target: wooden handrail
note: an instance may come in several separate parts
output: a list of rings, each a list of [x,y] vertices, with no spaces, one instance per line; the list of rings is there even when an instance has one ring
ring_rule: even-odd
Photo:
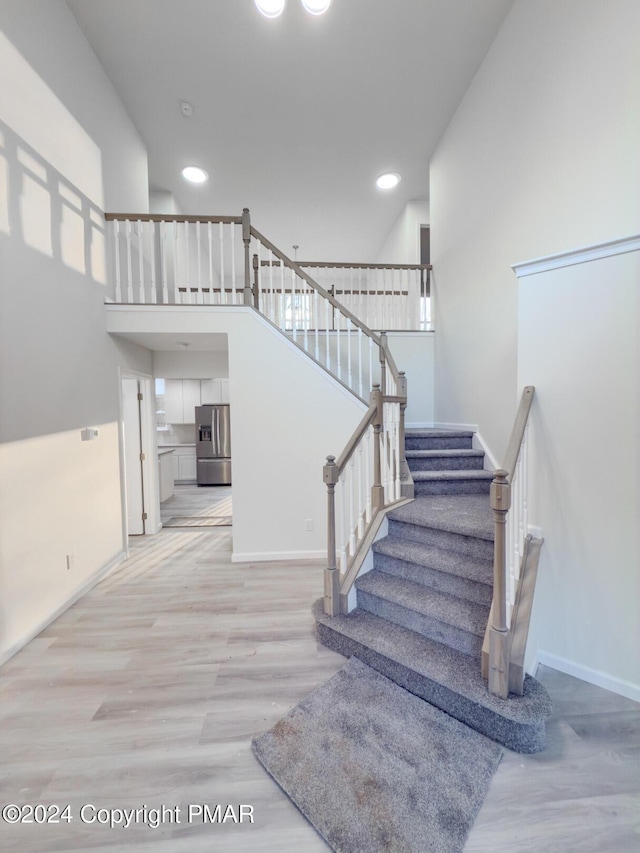
[[[534,396],[535,390],[535,386],[525,386],[523,390],[519,406],[505,456],[505,460],[502,467],[506,472],[507,482],[511,482],[518,460],[529,415]]]
[[[523,390],[506,455],[504,468],[495,471],[490,491],[490,504],[494,517],[493,597],[489,631],[489,653],[488,680],[490,692],[506,700],[509,693],[510,654],[511,647],[507,611],[507,570],[506,533],[507,515],[511,507],[512,490],[511,486],[524,438],[529,414],[535,390],[534,386],[526,386]]]
[[[354,431],[347,444],[342,452],[335,462],[338,471],[338,475],[342,473],[369,426],[373,424],[376,419],[378,412],[378,407],[377,400],[374,400]]]
[[[158,222],[205,223],[242,224],[243,219],[242,216],[203,216],[164,214],[149,214],[115,213],[110,212],[104,214],[105,221]]]
[[[310,287],[317,292],[345,317],[349,319],[355,326],[359,328],[380,347],[381,343],[380,337],[361,321],[338,301],[309,275],[305,271],[301,269],[299,264],[288,257],[251,225],[251,234],[258,240],[287,266],[291,269],[301,278],[305,280]]]
[[[298,265],[303,267],[337,269],[372,269],[393,270],[397,269],[416,270],[430,270],[433,268],[431,264],[384,264],[362,263],[317,262],[301,261],[297,261]]]

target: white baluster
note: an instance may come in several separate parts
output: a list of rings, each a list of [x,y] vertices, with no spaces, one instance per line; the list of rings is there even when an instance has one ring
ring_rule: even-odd
[[[325,299],[325,340],[326,344],[325,363],[327,370],[331,371],[331,362],[330,339],[329,333],[330,319],[330,313],[331,305],[329,301]]]
[[[351,331],[352,323],[350,319],[346,319],[347,343],[347,365],[348,387],[353,390],[352,362],[351,339]]]
[[[342,379],[342,369],[341,346],[341,328],[340,330],[341,322],[341,311],[337,310],[336,313],[336,335],[335,333],[337,352],[336,356],[337,362],[337,375],[338,379]]]
[[[297,341],[297,328],[296,305],[295,271],[291,267],[291,312],[292,324],[293,338],[294,342]]]
[[[318,362],[320,358],[319,349],[319,292],[316,290],[314,290],[314,316],[315,338],[315,358]]]
[[[349,464],[350,469],[349,484],[349,530],[350,534],[349,539],[349,550],[352,558],[356,551],[356,526],[354,506],[355,500],[354,490],[355,486],[355,458],[352,454]]]
[[[174,260],[174,300],[176,304],[181,302],[180,292],[179,289],[180,284],[179,269],[180,271],[179,256],[178,229],[178,224],[175,220],[173,223],[173,238]]]
[[[220,271],[219,275],[220,279],[220,304],[227,304],[227,298],[225,278],[224,253],[224,223],[220,222],[218,225],[219,247],[220,267]],[[234,228],[233,224],[230,224],[231,229]]]
[[[150,245],[151,267],[151,301],[156,304],[159,302],[157,293],[156,292],[156,230],[160,228],[153,222],[149,222]]]
[[[365,528],[366,502],[366,475],[364,469],[364,446],[366,442],[366,434],[361,439],[358,446],[358,539],[360,542],[364,536]]]
[[[132,257],[131,250],[131,221],[126,219],[126,235],[125,233],[126,245],[127,271],[127,303],[134,303],[133,288]]]
[[[280,261],[280,277],[281,279],[279,303],[280,301],[280,328],[285,331],[286,327],[286,296],[285,273],[284,261]]]
[[[144,237],[144,230],[142,221],[138,219],[136,230],[138,249],[138,255],[139,261],[138,265],[139,269],[139,302],[144,305],[145,302],[144,265],[144,245],[143,241]]]
[[[242,281],[240,288],[240,295],[238,295],[238,288],[236,278],[236,256],[235,252],[236,234],[236,228],[242,226],[237,226],[233,223],[229,223],[231,242],[231,286],[230,301],[234,304],[238,303],[243,304],[244,300],[244,281]]]
[[[161,264],[162,287],[163,301],[164,304],[169,304],[169,299],[168,293],[167,270],[166,245],[167,234],[166,236],[166,222],[161,221],[159,225],[160,250]]]
[[[189,223],[184,221],[184,233],[185,255],[185,280],[187,297],[187,301],[190,305],[192,300],[191,289],[190,266],[190,254],[189,231]]]
[[[269,251],[268,259],[269,263],[269,278],[270,300],[270,319],[275,323],[277,316],[276,312],[277,308],[275,296],[273,273],[274,257],[273,253]]]
[[[197,286],[196,303],[201,304],[203,300],[202,287],[202,274],[201,251],[201,234],[200,223],[198,220],[195,224],[196,238],[197,266]]]
[[[358,382],[359,396],[363,398],[363,364],[364,360],[362,348],[363,336],[362,328],[358,327]]]
[[[121,273],[120,264],[120,224],[118,220],[114,220],[113,223],[114,245],[115,257],[115,278],[116,282],[115,291],[115,303],[122,303]]]
[[[301,281],[301,297],[303,309],[303,318],[302,316],[304,331],[304,348],[307,353],[309,349],[308,333],[309,327],[309,286],[303,278]]]

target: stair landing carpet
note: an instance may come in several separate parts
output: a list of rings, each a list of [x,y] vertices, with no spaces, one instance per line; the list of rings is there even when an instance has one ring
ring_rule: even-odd
[[[342,670],[306,698],[270,730],[253,740],[254,753],[269,773],[333,849],[342,853],[460,853],[504,751],[499,745],[403,689],[356,658],[351,658]]]

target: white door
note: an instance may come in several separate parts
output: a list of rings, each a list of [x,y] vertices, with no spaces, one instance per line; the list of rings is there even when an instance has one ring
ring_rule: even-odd
[[[140,389],[138,379],[129,377],[122,377],[122,384],[124,440],[125,480],[128,527],[128,535],[140,535],[145,533],[144,513],[144,493],[141,436],[140,400]]]

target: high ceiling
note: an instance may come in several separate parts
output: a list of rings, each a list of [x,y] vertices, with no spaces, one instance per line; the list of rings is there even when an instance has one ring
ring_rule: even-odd
[[[428,198],[428,164],[431,155],[510,8],[513,0],[334,0],[324,17],[308,16],[299,0],[288,0],[284,15],[270,21],[259,14],[252,0],[66,0],[148,148],[150,188],[170,191],[185,214],[237,214],[249,206],[255,226],[288,254],[297,243],[299,259],[373,261],[407,200]],[[185,164],[198,164],[210,173],[206,186],[188,186],[179,173]],[[384,192],[375,188],[375,178],[384,171],[400,172],[402,180],[397,189]],[[185,118],[179,109],[183,100],[193,105],[193,116]]]

